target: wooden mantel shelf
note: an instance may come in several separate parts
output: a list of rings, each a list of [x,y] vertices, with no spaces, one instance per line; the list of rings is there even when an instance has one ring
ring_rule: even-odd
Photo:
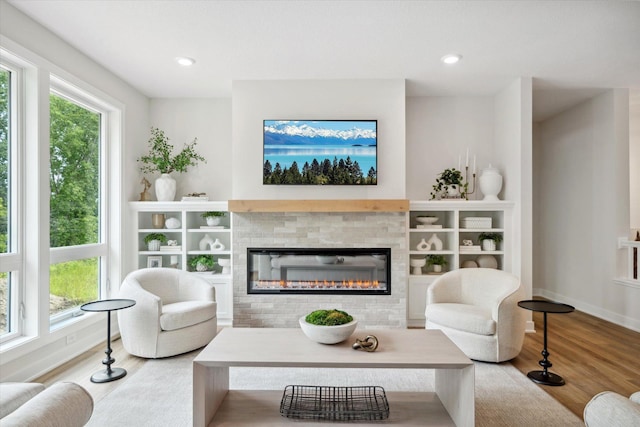
[[[273,212],[407,212],[409,209],[409,201],[406,199],[360,199],[358,200],[348,199],[332,200],[228,200],[228,210],[232,212],[260,212],[264,213]]]

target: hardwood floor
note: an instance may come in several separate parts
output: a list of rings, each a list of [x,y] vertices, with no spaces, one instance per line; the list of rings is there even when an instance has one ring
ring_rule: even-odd
[[[549,359],[554,366],[549,370],[561,376],[566,380],[566,385],[558,387],[537,385],[581,418],[584,407],[591,398],[600,391],[611,390],[627,396],[640,389],[640,334],[578,311],[568,314],[548,314],[548,341]],[[113,356],[116,360],[114,367],[123,367],[129,374],[120,380],[104,384],[95,384],[90,382],[90,375],[104,368],[101,362],[104,357],[105,344],[100,345],[45,375],[35,380],[48,386],[58,381],[73,381],[85,387],[93,397],[96,402],[125,382],[139,369],[144,365],[145,360],[128,354],[122,347],[121,340],[112,341]],[[533,317],[537,333],[526,334],[523,349],[520,355],[510,362],[525,375],[528,371],[540,369],[538,362],[542,357],[541,352],[543,345],[542,313],[534,313]]]
[[[551,386],[537,385],[574,413],[582,418],[584,407],[593,396],[601,391],[610,390],[626,396],[640,390],[640,334],[625,328],[586,314],[577,311],[567,314],[547,314],[549,361],[554,365],[548,370],[561,376],[567,383],[563,386]],[[522,353],[510,362],[524,374],[532,370],[539,370],[538,361],[542,359],[543,339],[543,314],[534,312],[533,319],[535,323],[536,333],[526,334]]]

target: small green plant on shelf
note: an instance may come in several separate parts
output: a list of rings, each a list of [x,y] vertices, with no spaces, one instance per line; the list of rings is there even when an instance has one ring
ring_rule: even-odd
[[[335,326],[345,324],[353,321],[353,317],[347,313],[343,311],[335,309],[329,310],[317,310],[312,312],[305,317],[306,322],[312,324],[322,326]]]
[[[438,265],[441,266],[448,264],[448,263],[446,259],[443,255],[427,255],[426,260],[428,266]]]
[[[144,237],[144,240],[145,244],[148,244],[152,241],[158,241],[162,243],[166,243],[167,242],[167,238],[164,234],[160,233],[150,233]]]
[[[189,260],[189,264],[192,268],[199,272],[212,270],[216,263],[212,255],[199,255]]]
[[[444,198],[465,198],[468,188],[468,183],[465,183],[461,172],[454,168],[446,169],[441,173],[440,173],[436,179],[436,184],[432,185],[431,199]]]
[[[496,243],[500,243],[503,239],[503,237],[501,233],[484,232],[479,234],[478,239],[481,243],[484,240],[492,240]]]

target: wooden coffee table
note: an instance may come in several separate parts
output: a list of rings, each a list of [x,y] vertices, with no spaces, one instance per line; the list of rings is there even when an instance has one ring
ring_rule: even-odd
[[[356,330],[351,339],[339,344],[325,345],[312,342],[298,329],[266,328],[224,328],[193,361],[193,425],[199,427],[214,425],[290,425],[300,426],[308,424],[280,417],[279,408],[283,390],[267,391],[229,390],[229,367],[290,367],[326,368],[328,377],[337,374],[336,370],[342,368],[383,369],[435,369],[435,392],[387,392],[391,416],[386,423],[396,425],[474,426],[475,418],[474,391],[474,366],[472,361],[439,330],[406,329],[372,330]],[[376,352],[355,351],[350,347],[356,337],[363,338],[368,335],[375,335],[381,344]]]

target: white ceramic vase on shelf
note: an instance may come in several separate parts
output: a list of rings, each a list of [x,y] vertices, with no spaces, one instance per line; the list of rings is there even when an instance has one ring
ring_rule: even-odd
[[[156,197],[158,201],[172,201],[175,199],[176,189],[176,181],[168,174],[162,174],[155,182],[155,187]]]
[[[488,201],[495,201],[499,200],[498,195],[501,190],[502,186],[502,177],[496,168],[489,165],[489,167],[483,170],[481,175],[479,178],[479,187],[484,196],[483,200]]]
[[[225,249],[225,245],[218,239],[216,238],[211,244],[210,242],[210,247],[211,251],[221,251]]]
[[[485,251],[496,251],[496,243],[494,240],[490,239],[483,239],[482,242],[482,250]]]
[[[206,217],[206,222],[208,226],[216,226],[220,224],[221,220],[221,218],[220,217],[216,217],[208,216],[210,217]]]
[[[209,247],[210,245],[214,243],[214,241],[210,235],[206,234],[205,235],[200,241],[199,244],[199,249],[202,251],[206,251]]]
[[[434,250],[439,251],[443,249],[443,244],[442,240],[438,238],[437,234],[433,234],[427,242],[429,245],[434,247]]]

